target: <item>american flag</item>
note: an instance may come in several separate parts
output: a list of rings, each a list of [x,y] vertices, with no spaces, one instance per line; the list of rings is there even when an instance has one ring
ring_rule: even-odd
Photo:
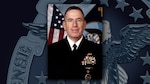
[[[60,10],[53,4],[49,4],[48,7],[48,45],[50,45],[50,44],[58,41],[63,39],[64,38],[66,34],[62,25],[62,23],[64,19],[64,17]]]

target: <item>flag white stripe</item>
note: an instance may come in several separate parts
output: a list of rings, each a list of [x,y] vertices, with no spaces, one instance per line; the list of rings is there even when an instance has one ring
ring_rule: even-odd
[[[49,33],[52,20],[53,12],[53,4],[48,4],[48,14],[47,12],[48,16],[47,29],[47,40],[49,37]]]
[[[57,42],[59,39],[60,29],[54,29],[54,31],[52,43]]]

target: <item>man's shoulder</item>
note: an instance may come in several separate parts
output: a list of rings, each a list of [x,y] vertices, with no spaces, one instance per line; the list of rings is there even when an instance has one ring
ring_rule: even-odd
[[[100,48],[101,49],[102,48],[102,44],[98,44],[92,41],[90,41],[86,39],[85,40],[83,44],[88,47],[93,48]]]

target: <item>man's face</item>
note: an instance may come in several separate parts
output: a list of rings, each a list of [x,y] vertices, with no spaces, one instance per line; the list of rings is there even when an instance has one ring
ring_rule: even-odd
[[[84,17],[80,10],[77,10],[73,9],[71,10],[70,10],[66,13],[65,20],[63,23],[63,26],[66,31],[68,35],[71,39],[79,39],[81,37],[86,25],[86,20],[85,22]]]

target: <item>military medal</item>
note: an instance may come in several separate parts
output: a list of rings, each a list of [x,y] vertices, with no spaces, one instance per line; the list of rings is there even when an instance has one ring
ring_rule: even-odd
[[[96,60],[94,56],[93,57],[92,53],[88,53],[83,60],[82,62],[81,60],[82,65],[85,66],[86,72],[85,76],[85,80],[90,80],[91,78],[90,70],[93,69],[93,65],[97,64],[96,63]]]

